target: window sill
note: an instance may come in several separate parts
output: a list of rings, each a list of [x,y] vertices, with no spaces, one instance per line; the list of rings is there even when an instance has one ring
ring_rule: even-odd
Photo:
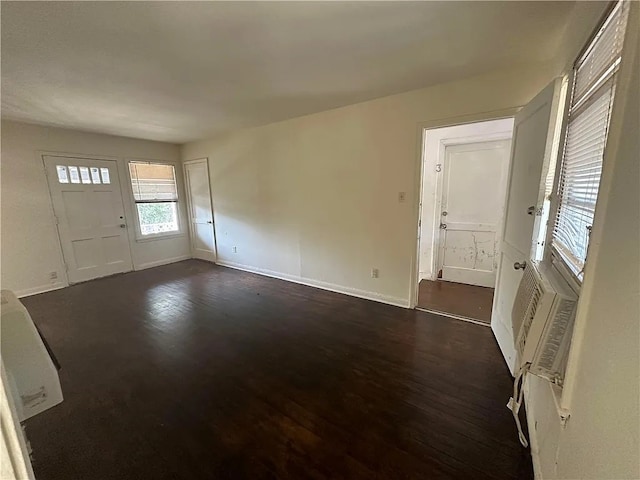
[[[185,234],[181,232],[176,232],[178,233],[174,233],[163,235],[156,235],[142,236],[136,235],[136,243],[142,243],[151,242],[160,240],[180,238],[185,236]]]
[[[581,289],[582,283],[573,273],[560,254],[552,246],[551,251],[551,264],[569,286],[576,294],[579,298]]]

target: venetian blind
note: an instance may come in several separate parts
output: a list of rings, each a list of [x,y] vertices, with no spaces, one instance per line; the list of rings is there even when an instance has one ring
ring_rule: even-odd
[[[552,237],[552,245],[580,280],[585,262],[598,193],[612,105],[615,93],[616,75],[619,67],[629,7],[628,2],[620,1],[614,8],[585,52],[576,63],[572,93],[558,188],[558,204]]]
[[[133,193],[136,202],[164,202],[168,201],[172,202],[178,200],[174,167],[171,165],[151,163],[134,162],[130,162],[129,167]]]

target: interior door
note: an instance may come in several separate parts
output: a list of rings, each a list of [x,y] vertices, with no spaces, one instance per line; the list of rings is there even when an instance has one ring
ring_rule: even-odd
[[[69,282],[74,283],[132,270],[132,263],[117,166],[115,161],[49,156],[44,156],[45,167]]]
[[[186,162],[184,166],[190,222],[191,246],[193,257],[215,262],[215,240],[212,207],[207,159]]]
[[[544,180],[551,156],[557,154],[553,150],[553,141],[558,121],[558,111],[561,86],[561,79],[556,79],[540,93],[516,115],[515,119],[510,171],[506,201],[506,211],[499,257],[496,290],[493,303],[491,327],[512,374],[516,357],[514,346],[511,312],[516,293],[522,274],[522,266],[529,261],[535,249],[537,234],[534,229],[538,207],[543,203],[544,187]]]
[[[504,194],[510,150],[510,140],[497,140],[446,146],[445,150],[441,208],[438,265],[442,280],[494,288],[495,284],[497,264],[496,254],[504,206]]]

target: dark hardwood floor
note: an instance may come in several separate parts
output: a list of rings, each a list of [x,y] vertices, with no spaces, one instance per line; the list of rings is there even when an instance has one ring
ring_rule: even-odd
[[[418,307],[445,313],[457,315],[473,319],[490,325],[494,290],[495,289],[440,280],[432,281],[424,279],[419,282]]]
[[[505,406],[511,391],[511,380],[489,328],[224,268],[197,261],[184,262],[89,282],[23,300],[63,366],[60,374],[65,402],[25,422],[34,453],[37,480],[69,479],[377,479],[511,479],[533,478],[529,453],[520,447],[510,413]]]

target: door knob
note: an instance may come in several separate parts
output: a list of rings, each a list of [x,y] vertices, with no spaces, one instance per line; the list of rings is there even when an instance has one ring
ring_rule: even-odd
[[[527,264],[526,261],[522,261],[524,262],[515,262],[513,266],[515,270],[521,269],[523,270],[525,269]]]
[[[207,221],[207,224],[212,224],[214,223],[210,220],[211,221]]]
[[[445,229],[447,228],[447,224],[445,223],[441,223],[439,227],[441,229]]]
[[[120,228],[126,228],[126,224],[120,224]]]

